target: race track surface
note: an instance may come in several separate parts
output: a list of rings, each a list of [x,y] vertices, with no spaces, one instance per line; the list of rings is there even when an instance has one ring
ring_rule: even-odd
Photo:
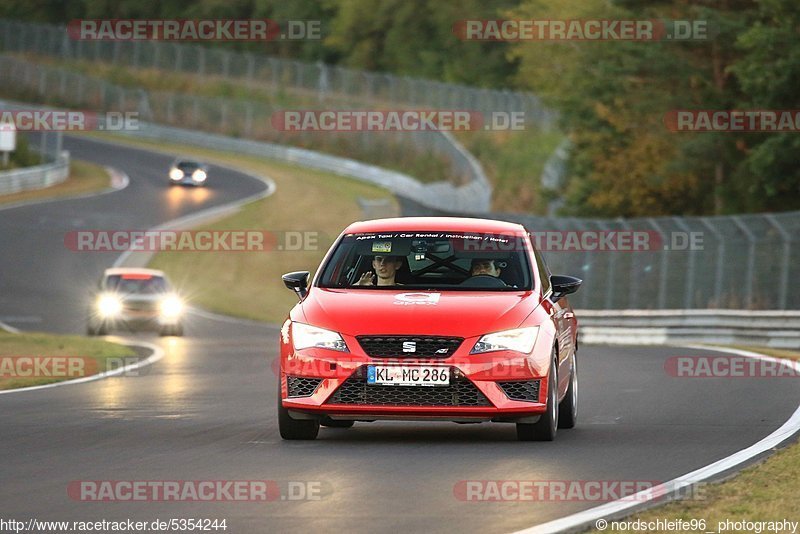
[[[561,431],[553,443],[517,443],[512,425],[390,422],[358,423],[351,429],[322,429],[316,442],[284,442],[279,438],[275,408],[277,380],[273,370],[278,346],[278,327],[195,315],[189,319],[185,338],[162,338],[146,333],[123,336],[159,344],[165,351],[164,359],[131,375],[43,390],[0,395],[0,504],[5,518],[66,520],[206,518],[227,519],[228,532],[343,531],[509,532],[600,504],[596,501],[466,502],[457,498],[454,489],[463,480],[667,481],[749,446],[779,427],[798,406],[794,381],[783,379],[687,379],[668,376],[663,365],[670,356],[705,354],[699,350],[669,347],[580,347],[580,412],[578,428]],[[208,189],[168,188],[165,174],[172,157],[71,137],[65,144],[75,157],[115,167],[130,175],[129,188],[100,196],[0,210],[0,320],[20,329],[82,334],[87,293],[117,253],[75,253],[64,247],[64,232],[79,229],[145,229],[182,215],[257,193],[265,184],[233,170],[213,167]],[[269,502],[85,502],[71,498],[66,489],[73,480],[263,480],[285,487],[289,481],[307,483],[322,490],[319,500],[276,500]]]

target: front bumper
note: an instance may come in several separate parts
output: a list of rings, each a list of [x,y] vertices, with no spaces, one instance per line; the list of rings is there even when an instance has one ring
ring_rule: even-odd
[[[204,186],[207,180],[200,181],[194,180],[191,175],[189,176],[185,176],[179,180],[175,180],[169,179],[170,184],[175,185],[185,185],[200,186]]]
[[[550,349],[527,355],[505,351],[474,355],[465,354],[474,343],[467,340],[451,358],[441,359],[374,358],[358,352],[344,353],[323,349],[291,350],[288,345],[282,345],[281,378],[282,405],[297,419],[327,416],[336,419],[367,420],[442,420],[466,422],[494,421],[505,422],[535,422],[546,409]],[[451,368],[451,386],[381,386],[367,385],[364,376],[368,364],[433,365]],[[296,386],[298,377],[308,379],[300,391]],[[514,400],[524,396],[520,391],[529,393],[526,400]],[[359,346],[348,341],[350,348]],[[537,387],[531,397],[531,386]]]
[[[111,329],[143,330],[180,325],[182,322],[182,317],[166,317],[156,312],[124,312],[118,315],[107,317],[102,317],[96,316],[90,319],[90,324],[94,327],[102,326]]]

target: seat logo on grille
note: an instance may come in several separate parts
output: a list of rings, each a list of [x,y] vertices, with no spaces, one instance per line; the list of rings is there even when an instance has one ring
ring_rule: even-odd
[[[416,342],[411,341],[407,341],[402,343],[402,349],[404,353],[411,353],[416,352]]]

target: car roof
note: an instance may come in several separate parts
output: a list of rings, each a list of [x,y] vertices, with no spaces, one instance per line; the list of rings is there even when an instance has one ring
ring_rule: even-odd
[[[104,271],[104,276],[122,275],[126,274],[139,275],[148,275],[161,277],[165,277],[165,273],[161,270],[142,268],[137,268],[120,267],[116,268],[109,268]]]
[[[511,233],[525,232],[525,228],[521,224],[488,219],[452,217],[399,217],[356,222],[345,228],[344,233],[362,233],[404,231],[447,231],[458,232]]]

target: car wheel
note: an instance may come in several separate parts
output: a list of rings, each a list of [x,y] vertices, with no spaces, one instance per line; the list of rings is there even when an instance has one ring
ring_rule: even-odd
[[[577,419],[578,386],[577,363],[577,357],[574,351],[572,357],[572,361],[570,381],[566,394],[563,400],[559,405],[558,414],[559,414],[558,423],[558,428],[572,428],[576,425]]]
[[[551,367],[548,377],[548,395],[546,409],[545,413],[541,415],[539,421],[535,423],[516,423],[517,436],[519,441],[553,441],[556,435],[558,418],[558,402],[556,368],[555,359],[551,363]]]
[[[285,440],[315,440],[318,434],[320,425],[319,421],[313,420],[296,420],[291,417],[287,409],[283,407],[279,388],[278,395],[278,405],[279,429],[281,437]]]
[[[320,421],[320,425],[325,427],[336,428],[349,428],[354,425],[355,421],[349,420],[338,420],[332,419],[328,417],[323,417]]]

